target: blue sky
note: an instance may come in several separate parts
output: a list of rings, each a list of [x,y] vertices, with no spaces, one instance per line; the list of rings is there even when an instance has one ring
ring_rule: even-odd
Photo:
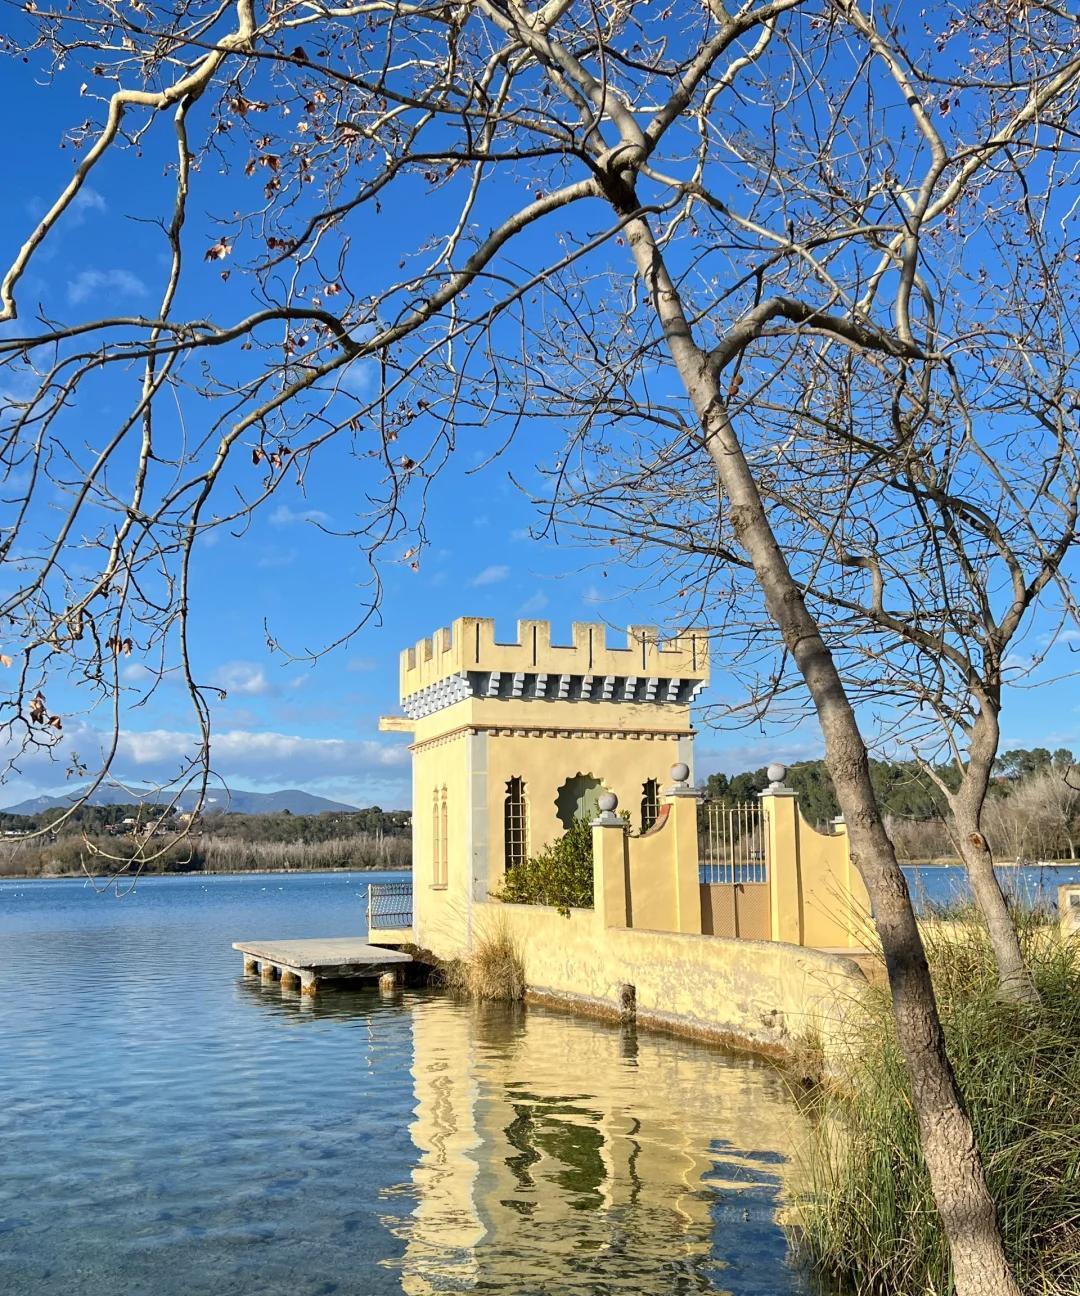
[[[215,767],[235,787],[262,789],[296,786],[361,805],[403,806],[409,801],[408,759],[403,738],[377,734],[378,716],[397,710],[398,651],[460,615],[492,615],[507,638],[518,616],[551,618],[557,640],[567,638],[572,620],[602,620],[613,626],[664,621],[665,597],[642,573],[607,564],[598,551],[529,537],[540,520],[510,477],[528,485],[561,443],[560,427],[531,430],[496,461],[478,470],[501,440],[499,431],[462,433],[459,449],[430,489],[427,529],[432,543],[416,572],[404,556],[383,566],[385,590],[379,621],[362,629],[351,642],[314,663],[302,658],[348,629],[362,605],[366,573],[362,555],[348,542],[325,532],[350,526],[371,486],[362,462],[335,448],[314,463],[302,491],[294,485],[281,490],[241,536],[219,531],[199,549],[193,649],[201,678],[228,691],[215,708]],[[34,265],[22,297],[88,317],[104,295],[120,309],[147,310],[159,293],[163,266],[160,234],[135,218],[159,211],[172,188],[160,165],[168,146],[151,137],[142,160],[124,154],[103,167]],[[5,266],[37,216],[70,174],[71,152],[58,147],[64,129],[80,116],[78,71],[50,86],[27,64],[4,62],[0,90],[6,120],[18,119],[21,128],[6,139],[6,199],[0,206],[0,249]],[[182,691],[168,682],[127,716],[116,772],[128,777],[162,778],[174,771],[192,728]],[[821,745],[812,722],[778,732],[704,729],[698,741],[698,772],[729,771],[820,754]],[[1020,695],[1006,712],[1005,745],[1080,748],[1080,709],[1071,680]],[[64,786],[63,767],[36,757],[0,791],[0,805]],[[195,274],[188,291],[213,293],[225,312],[229,288],[194,249]],[[65,747],[92,761],[98,737],[92,717],[69,723]],[[196,196],[206,214],[228,200],[233,178],[209,179]],[[150,666],[132,659],[123,668],[132,701],[149,677]],[[1072,668],[1069,645],[1063,644],[1047,663],[1047,675]],[[296,660],[267,648],[267,632]],[[422,221],[420,209],[397,214],[400,220]],[[723,656],[716,654],[713,671],[723,674]],[[74,714],[79,699],[65,698]]]

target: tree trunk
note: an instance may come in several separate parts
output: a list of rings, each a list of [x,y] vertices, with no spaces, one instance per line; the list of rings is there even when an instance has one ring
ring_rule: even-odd
[[[992,855],[985,838],[979,830],[974,819],[962,812],[953,812],[960,851],[975,900],[986,925],[997,968],[1000,997],[1014,1002],[1039,1003],[1039,995],[1022,955],[1015,926],[994,868]]]
[[[1021,952],[1015,926],[993,866],[993,859],[986,839],[981,830],[983,809],[999,744],[998,708],[1000,695],[995,687],[983,695],[971,730],[967,765],[959,789],[949,798],[959,848],[976,903],[986,925],[997,969],[1000,996],[1009,1001],[1038,1004],[1039,995]]]
[[[751,560],[770,613],[807,684],[818,715],[826,745],[826,761],[847,823],[853,858],[867,886],[885,958],[899,1041],[908,1067],[924,1156],[949,1247],[957,1296],[1020,1296],[1005,1256],[995,1205],[988,1192],[980,1157],[947,1054],[926,958],[904,877],[883,824],[870,779],[867,754],[840,676],[816,623],[806,607],[767,518],[754,478],[731,424],[707,358],[695,343],[679,296],[645,218],[631,218],[625,228],[639,273],[648,289],[673,360],[700,422],[701,439],[729,500],[737,536]],[[630,201],[636,207],[630,176],[609,180],[612,203],[627,216]]]

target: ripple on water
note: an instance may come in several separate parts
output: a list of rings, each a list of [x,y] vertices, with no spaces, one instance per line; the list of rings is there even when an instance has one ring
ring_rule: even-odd
[[[795,1110],[771,1069],[684,1042],[642,1035],[543,1011],[461,1005],[435,994],[333,993],[311,1003],[239,976],[235,938],[336,935],[361,928],[367,879],[341,874],[277,879],[152,879],[121,902],[71,883],[0,884],[0,949],[20,991],[0,1001],[0,1149],[0,1289],[24,1296],[239,1295],[287,1296],[488,1291],[500,1294],[726,1292],[783,1296],[805,1291],[776,1220],[784,1164],[800,1128]]]

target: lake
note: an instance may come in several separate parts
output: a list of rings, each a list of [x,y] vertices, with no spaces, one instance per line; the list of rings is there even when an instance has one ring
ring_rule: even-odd
[[[997,868],[997,875],[1007,896],[1028,908],[1037,905],[1056,910],[1058,886],[1080,883],[1080,865],[1038,864],[1024,867],[1005,866]],[[971,898],[964,869],[957,865],[937,867],[933,866],[904,867],[917,913],[925,913],[929,906],[962,902]]]
[[[513,1295],[730,1292],[736,1296],[796,1296],[812,1289],[791,1261],[780,1224],[785,1166],[803,1130],[798,1111],[770,1066],[701,1046],[533,1008],[461,1005],[436,992],[327,992],[313,1003],[243,976],[233,939],[343,935],[364,930],[366,884],[384,874],[148,878],[122,900],[73,880],[0,882],[0,945],[8,988],[0,1003],[0,1290],[16,1296],[320,1296],[484,1292]]]

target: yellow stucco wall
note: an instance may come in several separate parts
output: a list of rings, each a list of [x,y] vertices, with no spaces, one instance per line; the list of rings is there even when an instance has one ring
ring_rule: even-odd
[[[709,1036],[730,1036],[766,1049],[786,1049],[803,1036],[817,1036],[828,1055],[841,1045],[867,982],[857,964],[838,956],[776,942],[725,940],[708,936],[605,927],[595,911],[575,910],[568,919],[549,908],[488,903],[476,906],[473,929],[479,934],[509,930],[523,955],[529,990],[578,1001],[581,1006],[617,1011],[622,984],[635,986],[639,1019]]]
[[[852,864],[846,831],[829,836],[817,832],[803,819],[795,795],[788,793],[765,794],[761,798],[766,821],[770,870],[771,929],[773,939],[820,949],[866,949],[870,911],[869,898],[857,869]]]
[[[580,729],[570,731],[572,736],[514,734],[512,725],[508,734],[503,727],[489,739],[488,840],[492,846],[492,884],[501,873],[506,782],[512,775],[524,778],[527,798],[529,854],[535,854],[566,831],[556,812],[556,795],[561,785],[578,774],[591,775],[619,797],[619,808],[630,813],[633,828],[640,828],[640,806],[645,780],[656,779],[661,788],[670,782],[669,769],[680,756],[679,736],[657,737],[638,730],[608,731],[608,736],[595,737]],[[689,717],[685,715],[683,736],[690,736]],[[633,716],[626,717],[627,726],[636,723]]]
[[[609,629],[602,623],[572,623],[569,645],[556,644],[548,621],[519,619],[514,642],[498,642],[492,618],[462,617],[402,652],[400,660],[400,693],[404,698],[447,677],[472,670],[503,671],[539,670],[553,674],[568,673],[623,676],[632,675],[707,679],[709,670],[707,640],[701,632],[688,631],[667,642],[660,642],[654,626],[629,626],[625,644],[608,643]]]
[[[803,820],[800,813],[800,865],[802,880],[803,943],[814,948],[841,948],[864,949],[873,944],[870,902],[860,874],[852,862],[846,830],[830,837],[818,833]]]

